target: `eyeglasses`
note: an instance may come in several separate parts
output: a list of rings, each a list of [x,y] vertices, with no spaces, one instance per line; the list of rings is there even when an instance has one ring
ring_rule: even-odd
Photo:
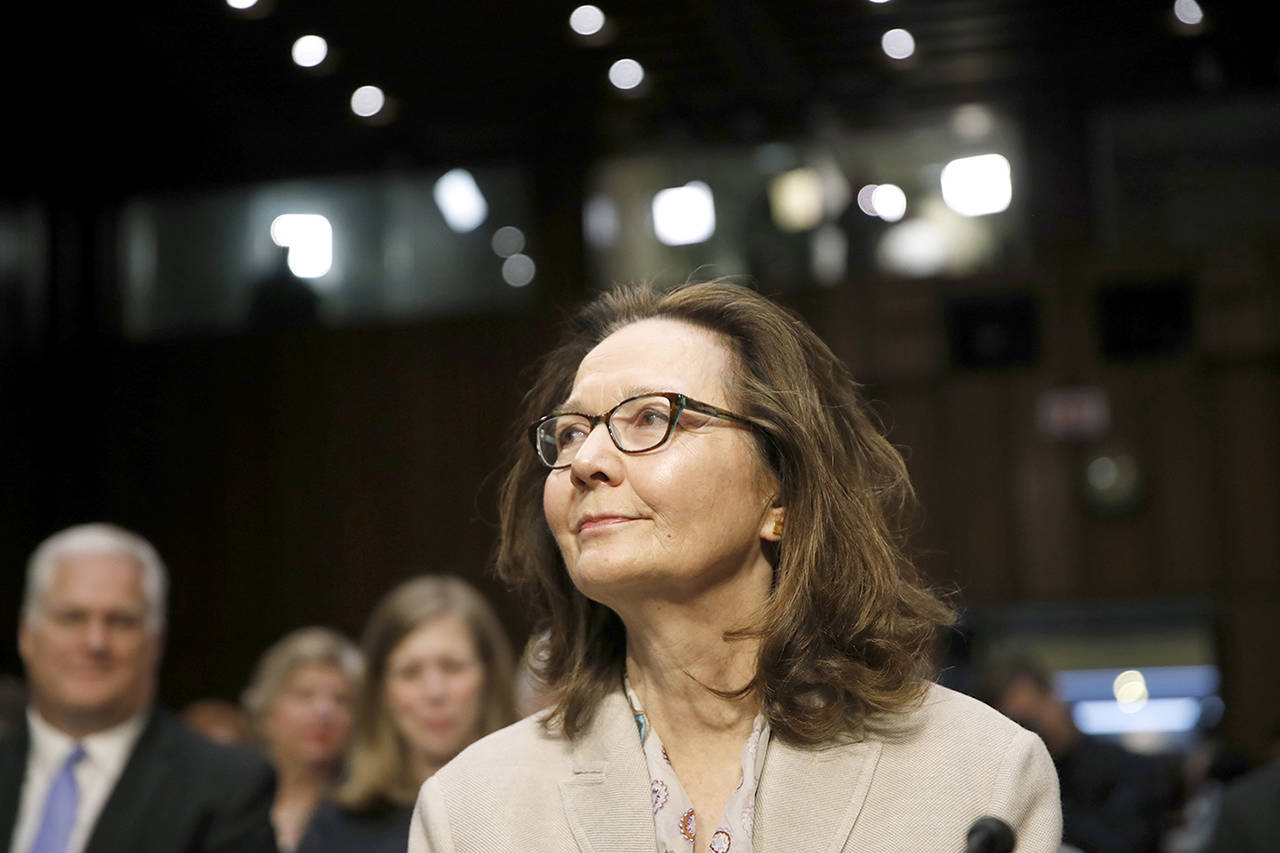
[[[608,411],[600,415],[566,412],[545,416],[530,427],[529,434],[541,461],[551,469],[568,467],[595,426],[603,422],[614,445],[622,452],[632,454],[653,450],[665,444],[672,436],[682,414],[687,410],[752,426],[746,418],[675,392],[658,392],[639,395],[624,400]]]

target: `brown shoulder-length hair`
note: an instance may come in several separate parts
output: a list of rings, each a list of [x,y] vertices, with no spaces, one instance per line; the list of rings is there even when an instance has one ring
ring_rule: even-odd
[[[954,622],[952,610],[922,584],[903,550],[900,526],[916,503],[902,457],[880,432],[847,368],[803,321],[758,293],[739,285],[720,281],[684,285],[664,294],[647,285],[629,285],[598,296],[570,318],[560,345],[547,356],[523,405],[500,498],[501,534],[496,557],[498,571],[533,609],[536,629],[548,631],[538,672],[560,699],[545,721],[573,739],[586,728],[602,698],[619,685],[625,654],[625,631],[617,614],[576,590],[542,515],[542,490],[547,472],[530,445],[526,427],[568,397],[579,363],[592,348],[621,327],[648,318],[671,318],[719,333],[736,356],[739,368],[726,381],[730,405],[754,424],[759,454],[779,484],[779,502],[786,509],[785,535],[776,549],[774,590],[762,611],[728,638],[758,637],[760,646],[756,676],[742,691],[755,691],[774,732],[791,743],[812,744],[858,733],[872,715],[903,710],[921,698],[934,671],[933,642],[936,629]]]
[[[388,659],[403,639],[418,628],[450,613],[460,616],[471,631],[485,672],[482,706],[481,734],[487,734],[515,721],[514,666],[510,644],[493,609],[473,587],[459,578],[446,576],[422,576],[405,581],[385,596],[372,613],[361,640],[366,670],[357,702],[355,731],[348,759],[347,777],[334,794],[334,800],[348,809],[367,812],[382,808],[412,806],[422,782],[412,771],[405,742],[396,728],[385,698]]]

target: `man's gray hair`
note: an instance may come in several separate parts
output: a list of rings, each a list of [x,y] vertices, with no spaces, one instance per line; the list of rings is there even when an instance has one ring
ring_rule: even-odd
[[[147,608],[145,623],[148,632],[155,633],[162,629],[166,621],[168,582],[167,570],[154,547],[140,535],[120,527],[103,523],[92,523],[70,527],[56,533],[45,540],[35,549],[28,563],[26,585],[22,609],[24,618],[34,620],[39,618],[39,608],[51,584],[58,564],[70,557],[107,555],[128,557],[137,561],[142,569],[142,586]]]

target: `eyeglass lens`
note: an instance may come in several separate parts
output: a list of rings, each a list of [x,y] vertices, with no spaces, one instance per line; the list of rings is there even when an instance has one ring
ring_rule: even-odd
[[[606,425],[616,446],[623,451],[638,452],[655,448],[667,438],[671,430],[672,414],[672,402],[665,396],[651,395],[634,398],[623,402],[605,417]],[[540,424],[537,433],[537,448],[544,462],[554,467],[570,464],[593,427],[592,420],[580,415],[568,414],[547,419]]]

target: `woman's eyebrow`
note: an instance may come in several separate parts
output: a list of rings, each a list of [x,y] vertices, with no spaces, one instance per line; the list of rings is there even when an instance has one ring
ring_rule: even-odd
[[[661,393],[660,389],[655,386],[649,385],[642,386],[638,385],[631,385],[622,389],[618,402],[638,396],[654,393]],[[580,405],[574,403],[572,395],[552,410],[558,412],[580,411]]]

